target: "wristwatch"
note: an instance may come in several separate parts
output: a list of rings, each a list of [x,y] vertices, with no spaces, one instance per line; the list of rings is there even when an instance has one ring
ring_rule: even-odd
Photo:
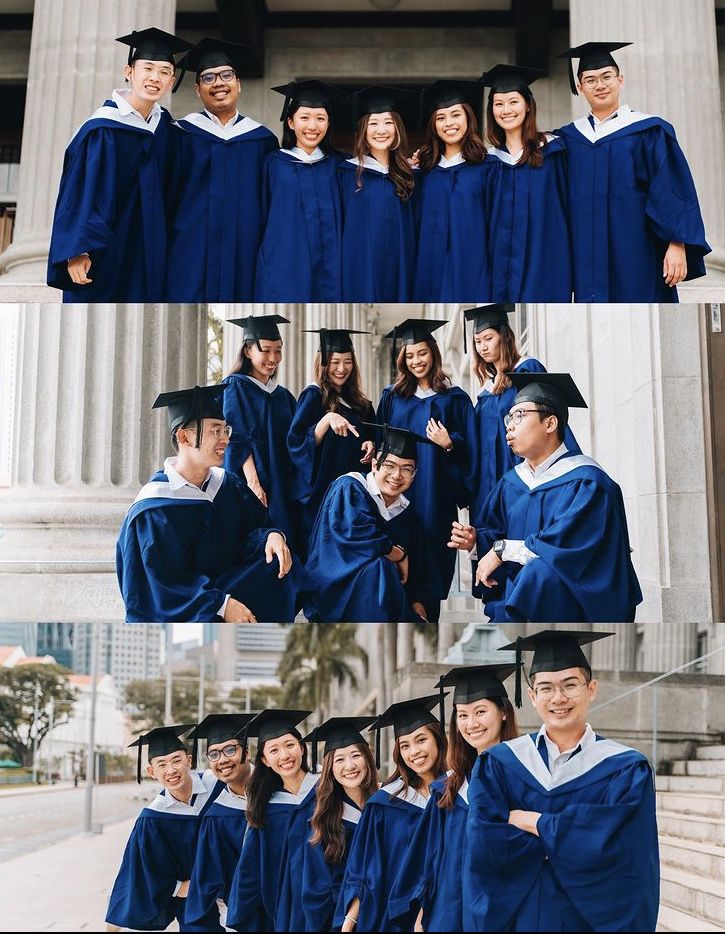
[[[498,558],[503,561],[503,554],[505,547],[507,541],[500,539],[493,542],[492,549]]]

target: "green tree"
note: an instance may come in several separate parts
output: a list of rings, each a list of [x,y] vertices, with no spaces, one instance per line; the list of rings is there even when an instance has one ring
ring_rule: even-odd
[[[51,727],[67,721],[77,698],[77,692],[70,682],[67,670],[55,664],[30,663],[8,668],[0,668],[0,742],[9,748],[17,761],[28,768],[32,766],[34,739],[39,749]],[[34,722],[36,699],[38,715]]]
[[[207,324],[208,362],[207,373],[209,385],[219,383],[223,377],[223,319],[213,310],[209,308]]]
[[[165,679],[142,680],[138,679],[128,683],[124,691],[124,701],[132,710],[130,716],[133,728],[140,731],[163,725],[165,708]],[[174,673],[172,683],[172,718],[175,723],[187,723],[196,722],[198,713],[199,675],[198,669]],[[204,689],[204,715],[217,709],[219,701],[218,689],[213,681],[206,679]]]
[[[368,657],[364,649],[356,642],[355,635],[357,627],[351,624],[340,623],[334,624],[309,623],[293,625],[288,632],[284,654],[278,666],[277,674],[282,686],[282,703],[288,706],[314,709],[321,721],[325,719],[330,687],[335,682],[341,685],[347,682],[353,690],[357,688],[357,677],[351,661],[359,659],[367,672]]]

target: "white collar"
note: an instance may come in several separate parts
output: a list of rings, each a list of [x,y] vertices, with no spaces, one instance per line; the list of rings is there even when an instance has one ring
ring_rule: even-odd
[[[635,123],[651,118],[651,115],[634,111],[628,105],[621,105],[616,113],[600,122],[594,117],[594,128],[588,118],[593,114],[578,119],[573,122],[574,127],[591,142],[595,142]]]
[[[429,398],[438,394],[430,387],[426,389],[421,388],[419,384],[416,388],[414,395],[418,398],[422,399]]]
[[[410,501],[401,493],[390,506],[386,506],[378,486],[371,472],[364,476],[361,472],[350,472],[345,475],[352,477],[363,485],[368,493],[372,498],[381,516],[384,520],[388,521],[400,514],[409,506]]]
[[[172,490],[177,490],[186,485],[200,489],[201,486],[197,487],[185,479],[176,468],[178,461],[178,457],[169,457],[164,462],[164,470],[169,480],[169,485]],[[210,469],[206,476],[202,486],[210,481],[212,474]]]
[[[450,159],[446,159],[445,155],[441,155],[438,166],[442,168],[447,168],[467,162],[461,151]]]
[[[583,749],[596,741],[596,737],[594,732],[589,723],[587,723],[583,734],[579,741],[568,750],[560,751],[557,745],[549,737],[544,723],[538,732],[536,739],[537,746],[543,736],[548,752],[550,767],[552,762],[563,756],[570,757],[573,752],[580,748]]]
[[[176,468],[178,457],[168,457],[164,462],[163,470],[169,480],[168,485],[173,494],[188,487],[194,498],[207,498],[213,501],[223,482],[225,471],[220,467],[211,467],[204,482],[208,483],[205,490],[190,483],[182,476]]]
[[[302,782],[299,792],[295,795],[285,790],[281,790],[274,793],[271,797],[269,803],[280,804],[291,804],[298,805],[302,803],[312,788],[314,788],[320,778],[320,774],[317,773],[307,772]]]
[[[222,121],[214,114],[205,109],[204,112],[210,119],[215,124],[220,127],[229,127],[236,123],[240,116],[239,112],[235,108],[235,113],[226,123],[222,123]]]
[[[274,392],[277,387],[276,379],[272,378],[265,383],[252,376],[249,374],[244,374],[251,382],[268,393],[270,394]]]
[[[116,104],[120,113],[125,116],[133,114],[150,126],[155,126],[160,118],[162,108],[158,102],[154,103],[149,114],[148,118],[144,118],[141,113],[137,110],[129,103],[130,89],[123,88],[113,90],[111,97]]]
[[[500,161],[510,165],[517,165],[523,153],[523,148],[513,153],[509,153],[508,149],[502,149],[492,146],[488,148],[489,154],[499,158]],[[558,137],[550,133],[545,133],[546,142],[550,142]],[[539,141],[540,148],[545,145],[543,141]]]
[[[155,810],[167,810],[184,808],[190,810],[195,809],[195,805],[188,802],[180,801],[171,794],[168,789],[164,789],[157,796],[153,803]],[[191,771],[192,788],[191,793],[190,800],[196,795],[202,794],[206,795],[210,789],[206,787],[202,777],[197,771]]]
[[[260,123],[246,116],[239,120],[233,120],[223,126],[218,119],[210,119],[211,115],[207,111],[190,113],[176,121],[177,125],[182,122],[189,123],[210,134],[227,141],[246,134],[260,127]]]
[[[310,155],[302,148],[295,146],[290,149],[282,149],[281,151],[295,158],[299,161],[310,164],[325,159],[326,155],[318,146]]]
[[[215,804],[234,810],[239,810],[246,811],[247,807],[247,799],[246,795],[239,795],[233,792],[226,784],[216,799]]]
[[[384,166],[367,153],[361,162],[355,157],[345,160],[354,165],[361,165],[365,168],[373,170],[383,174],[388,174],[389,170],[389,166]]]
[[[536,467],[532,467],[526,459],[524,465],[534,479],[539,477],[544,473],[562,456],[569,451],[563,442],[550,456]]]
[[[428,803],[429,797],[422,794],[409,785],[406,792],[402,794],[396,794],[403,786],[403,782],[401,778],[397,778],[383,786],[381,790],[390,795],[424,810]]]
[[[581,752],[574,756],[570,756],[552,772],[546,767],[536,744],[536,739],[529,734],[523,734],[517,738],[502,743],[502,751],[507,747],[525,770],[547,791],[552,791],[586,774],[594,768],[611,757],[633,751],[627,747],[608,739],[597,739],[592,733],[592,741],[582,745]]]

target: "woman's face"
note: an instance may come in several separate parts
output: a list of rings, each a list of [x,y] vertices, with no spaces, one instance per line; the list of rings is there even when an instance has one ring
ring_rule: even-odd
[[[506,131],[518,129],[522,126],[529,107],[524,98],[518,91],[503,93],[494,93],[493,98],[493,114],[497,124]]]
[[[323,139],[329,127],[329,117],[326,109],[321,107],[317,108],[301,106],[287,121],[294,133],[299,147],[310,152],[317,148]]]
[[[393,148],[397,145],[397,130],[394,122],[392,113],[388,112],[369,115],[366,131],[366,141],[369,147],[373,150],[385,150]]]
[[[425,341],[413,344],[406,345],[405,356],[405,362],[408,369],[418,381],[423,379],[429,375],[433,367],[433,354],[429,345]]]
[[[332,772],[335,779],[344,789],[350,790],[359,788],[368,778],[368,766],[364,754],[357,744],[335,750],[332,754],[333,758]]]
[[[434,735],[430,729],[422,727],[412,733],[404,735],[399,738],[399,746],[403,762],[418,775],[422,776],[433,771],[438,757],[438,749]]]
[[[353,353],[333,353],[329,355],[328,366],[328,375],[331,383],[339,390],[349,378],[353,370]]]
[[[497,364],[500,359],[501,353],[501,337],[499,332],[493,328],[487,328],[482,331],[474,334],[474,343],[476,350],[486,363]]]
[[[244,355],[250,359],[252,370],[251,375],[263,382],[266,382],[275,375],[282,358],[282,340],[261,340],[244,346],[243,351]]]
[[[468,122],[466,112],[461,104],[455,104],[449,107],[437,110],[435,116],[435,130],[440,140],[450,147],[461,143],[468,129]]]
[[[283,779],[293,778],[301,771],[303,751],[300,741],[293,735],[288,733],[280,737],[265,742],[262,758],[263,764],[269,767]]]
[[[456,719],[458,731],[468,744],[474,748],[479,754],[486,749],[500,741],[505,714],[492,700],[483,699],[466,704],[456,704]]]

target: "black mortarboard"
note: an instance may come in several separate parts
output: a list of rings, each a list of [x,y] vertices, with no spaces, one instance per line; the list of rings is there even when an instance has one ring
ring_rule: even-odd
[[[407,429],[398,428],[382,423],[363,422],[364,426],[377,429],[382,433],[382,441],[378,452],[381,463],[388,454],[405,459],[418,459],[417,447],[418,443],[434,444],[428,438]]]
[[[578,95],[573,65],[573,59],[578,57],[579,63],[576,74],[579,78],[584,71],[596,70],[610,66],[617,68],[619,67],[610,52],[629,46],[631,42],[618,42],[588,42],[559,54],[558,58],[570,59],[569,75],[571,91],[574,95]]]
[[[545,76],[546,72],[541,69],[509,64],[497,64],[491,69],[483,73],[480,79],[484,85],[490,88],[492,93],[507,93],[516,91],[527,97],[531,94],[529,85],[538,79]]]
[[[354,353],[354,347],[350,335],[353,334],[368,334],[371,332],[351,329],[334,329],[320,328],[318,329],[307,329],[303,333],[315,333],[319,334],[320,342],[320,350],[323,367],[327,364],[329,355],[333,353],[346,353],[350,352]]]
[[[198,79],[199,75],[207,69],[226,66],[233,68],[236,74],[239,74],[252,51],[249,47],[214,38],[204,37],[194,46],[187,53],[179,62],[180,74],[173,88],[174,92],[178,89],[186,71],[195,71]]]
[[[581,666],[591,675],[591,668],[581,646],[615,634],[610,632],[580,631],[571,631],[546,629],[525,637],[520,637],[514,642],[500,647],[499,651],[516,651],[516,679],[515,702],[517,707],[522,707],[521,690],[521,670],[523,666],[522,651],[533,650],[534,654],[529,672],[529,678],[538,671],[558,671]]]
[[[479,333],[488,328],[500,329],[504,325],[509,325],[508,315],[515,313],[515,303],[496,303],[464,310],[465,319],[473,322],[473,334]],[[467,350],[466,341],[466,330],[464,325],[464,354]]]
[[[131,34],[116,38],[118,42],[129,46],[128,66],[138,59],[153,61],[166,61],[175,66],[174,54],[192,49],[192,44],[180,38],[154,27],[137,31],[135,29]]]
[[[511,372],[506,374],[517,392],[511,407],[524,402],[530,402],[544,406],[555,413],[563,424],[568,423],[568,411],[569,407],[580,408],[589,408],[569,373],[519,373]]]
[[[279,709],[267,709],[261,712],[245,725],[237,736],[243,743],[243,759],[246,754],[247,742],[249,737],[257,737],[259,750],[269,740],[278,738],[288,733],[294,733],[298,724],[307,718],[313,712],[309,710]]]
[[[227,320],[230,323],[243,328],[243,341],[255,341],[259,350],[261,350],[260,340],[282,340],[278,324],[290,323],[289,319],[277,314],[250,316]]]
[[[152,409],[168,407],[169,426],[172,436],[178,428],[186,426],[192,422],[196,422],[196,447],[200,448],[202,429],[202,419],[207,418],[224,420],[223,405],[223,394],[226,389],[226,385],[214,385],[204,387],[196,386],[191,389],[179,390],[160,394],[152,406]]]
[[[177,751],[188,751],[180,736],[192,729],[195,724],[182,724],[151,729],[131,743],[128,748],[138,747],[137,768],[137,782],[141,784],[141,765],[142,749],[144,745],[148,746],[148,761],[157,756],[168,755]]]
[[[404,346],[430,340],[436,341],[432,332],[449,323],[448,320],[416,318],[408,318],[396,326],[389,332],[382,337],[393,339],[392,352],[393,363],[396,359],[397,342]]]
[[[376,718],[372,716],[366,717],[333,717],[311,731],[302,741],[312,743],[312,771],[316,772],[317,762],[317,744],[321,741],[325,742],[323,756],[329,752],[355,744],[367,744],[360,731],[371,725]]]
[[[439,722],[441,729],[445,731],[443,700],[446,695],[434,694],[392,704],[383,713],[379,715],[371,726],[370,731],[376,731],[376,767],[380,766],[380,732],[382,728],[393,725],[395,739],[413,732],[421,727],[432,723]],[[431,711],[436,704],[440,704],[438,721]]]
[[[421,124],[428,120],[432,113],[439,109],[450,107],[456,104],[468,103],[480,120],[484,87],[480,79],[472,80],[440,79],[420,91],[420,120]]]
[[[254,718],[255,714],[212,714],[205,717],[192,731],[187,738],[193,740],[192,755],[192,768],[196,768],[198,747],[198,740],[206,738],[207,746],[213,745],[237,738],[239,731]]]
[[[302,106],[317,108],[321,107],[326,109],[329,115],[334,103],[346,97],[345,92],[322,81],[311,79],[310,80],[292,81],[287,84],[270,88],[275,92],[285,95],[285,100],[280,118],[283,122],[288,116],[293,103]]]
[[[441,677],[436,685],[442,699],[444,687],[454,686],[453,704],[466,704],[485,698],[500,698],[509,697],[502,682],[515,671],[516,665],[510,664],[466,666],[453,668]],[[443,701],[439,698],[441,709],[445,710]]]
[[[355,125],[364,115],[388,112],[400,112],[403,106],[410,101],[413,92],[398,88],[390,87],[382,86],[369,86],[354,92],[352,96],[352,104],[353,120]]]

